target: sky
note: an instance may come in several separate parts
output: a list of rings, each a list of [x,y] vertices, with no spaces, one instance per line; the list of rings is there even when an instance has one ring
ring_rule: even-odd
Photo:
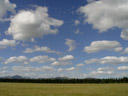
[[[127,77],[128,75],[128,20],[128,0],[0,0],[0,76],[8,76],[19,75],[24,77],[41,78],[61,77],[78,78],[114,78]]]

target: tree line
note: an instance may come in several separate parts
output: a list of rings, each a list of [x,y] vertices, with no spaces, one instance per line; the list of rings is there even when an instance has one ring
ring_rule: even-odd
[[[41,79],[8,79],[10,78],[6,79],[7,78],[0,79],[0,82],[8,82],[23,83],[128,83],[128,77],[125,77],[121,78],[116,78],[102,79],[87,78],[83,79],[74,79],[76,78],[72,79],[57,79],[53,78],[55,79],[51,78],[49,78],[43,79],[45,78]]]

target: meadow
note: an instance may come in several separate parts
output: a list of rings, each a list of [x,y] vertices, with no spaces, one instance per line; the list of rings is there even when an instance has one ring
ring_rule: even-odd
[[[42,84],[38,83],[40,84],[32,83],[0,83],[0,96],[128,96],[128,84]]]

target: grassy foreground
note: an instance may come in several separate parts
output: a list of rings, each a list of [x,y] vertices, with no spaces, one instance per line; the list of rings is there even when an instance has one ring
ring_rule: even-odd
[[[24,83],[0,83],[0,96],[128,96],[128,84],[40,84]]]

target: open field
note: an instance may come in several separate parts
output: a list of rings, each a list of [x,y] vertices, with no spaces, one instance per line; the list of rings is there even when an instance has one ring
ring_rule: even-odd
[[[43,84],[21,83],[0,83],[0,96],[128,96],[128,84]]]

